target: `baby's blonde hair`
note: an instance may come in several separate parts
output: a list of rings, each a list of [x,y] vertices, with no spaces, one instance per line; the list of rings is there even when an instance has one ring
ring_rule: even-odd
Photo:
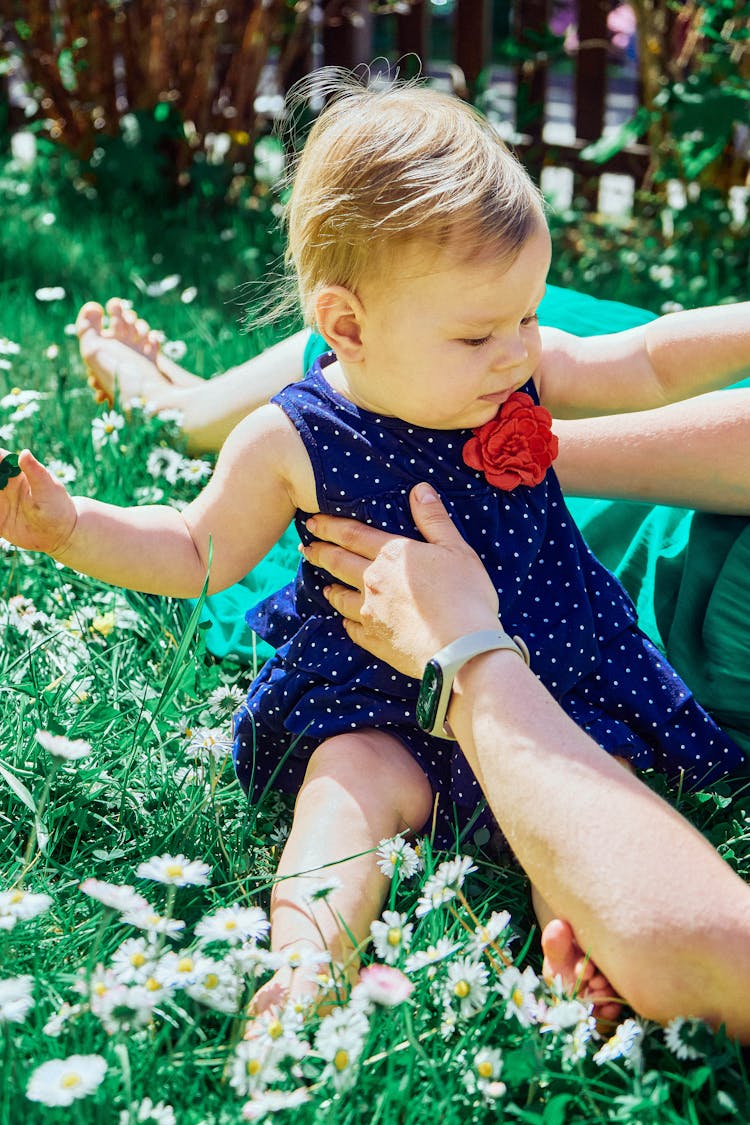
[[[312,323],[317,295],[325,285],[342,285],[356,293],[366,271],[387,268],[387,253],[411,239],[426,240],[437,248],[459,243],[462,259],[490,253],[511,263],[531,233],[545,222],[542,198],[521,164],[510,152],[490,123],[469,105],[451,96],[414,83],[367,89],[351,79],[343,84],[339,71],[334,97],[313,125],[296,168],[285,218],[288,230],[287,263],[294,268],[304,320]]]

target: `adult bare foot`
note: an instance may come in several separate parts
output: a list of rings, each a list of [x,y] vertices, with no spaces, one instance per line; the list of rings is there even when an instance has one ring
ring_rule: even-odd
[[[179,406],[179,393],[187,384],[186,379],[200,385],[203,381],[179,368],[185,381],[178,384],[158,366],[156,360],[160,355],[160,341],[143,321],[139,330],[136,316],[118,300],[108,303],[114,313],[109,328],[104,328],[104,310],[96,302],[89,302],[82,307],[77,318],[76,327],[81,355],[87,370],[88,381],[98,401],[113,403],[116,395],[123,405],[139,397],[161,410]],[[124,315],[131,312],[132,320]]]
[[[561,919],[553,919],[544,926],[541,937],[542,950],[544,955],[543,974],[546,980],[551,981],[559,977],[565,990],[580,999],[593,1004],[596,1020],[602,1022],[617,1021],[623,1004],[617,997],[611,984],[579,946],[570,925]]]

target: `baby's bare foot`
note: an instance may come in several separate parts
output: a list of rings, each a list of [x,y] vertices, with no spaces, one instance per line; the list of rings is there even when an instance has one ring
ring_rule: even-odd
[[[569,924],[561,919],[553,919],[543,928],[541,941],[544,956],[543,975],[548,982],[559,976],[565,990],[578,998],[594,1005],[594,1015],[598,1021],[610,1022],[618,1019],[623,1002],[618,998],[611,984],[579,946]]]
[[[105,334],[138,351],[154,363],[160,375],[169,383],[178,387],[189,387],[199,385],[204,381],[180,366],[162,349],[165,339],[163,332],[152,329],[146,320],[138,316],[129,303],[120,298],[112,298],[107,303],[106,309],[109,320],[109,326]]]

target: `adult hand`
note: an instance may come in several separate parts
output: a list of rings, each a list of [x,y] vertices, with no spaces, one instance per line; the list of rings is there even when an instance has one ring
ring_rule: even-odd
[[[426,542],[395,536],[353,520],[317,514],[306,525],[318,539],[303,550],[306,558],[352,588],[334,584],[325,592],[329,602],[342,615],[347,633],[357,644],[409,676],[420,678],[428,660],[442,647],[466,633],[498,626],[498,596],[477,554],[463,541],[434,490],[424,483],[412,488],[410,503],[414,520]]]

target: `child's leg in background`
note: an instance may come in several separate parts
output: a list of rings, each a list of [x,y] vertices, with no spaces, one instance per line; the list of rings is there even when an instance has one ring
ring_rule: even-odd
[[[403,745],[396,739],[382,732],[363,730],[333,737],[320,745],[311,758],[295,806],[292,828],[281,858],[271,901],[271,946],[276,952],[299,946],[308,964],[300,968],[283,967],[254,997],[252,1008],[256,1014],[292,998],[315,994],[318,986],[309,978],[315,970],[314,952],[327,952],[335,964],[344,964],[351,979],[359,967],[355,947],[368,936],[371,922],[380,914],[389,883],[379,870],[374,852],[379,842],[401,831],[420,830],[430,815],[433,797],[429,780]],[[311,897],[332,882],[335,888],[324,898],[311,901]],[[312,971],[307,955],[312,954]]]

